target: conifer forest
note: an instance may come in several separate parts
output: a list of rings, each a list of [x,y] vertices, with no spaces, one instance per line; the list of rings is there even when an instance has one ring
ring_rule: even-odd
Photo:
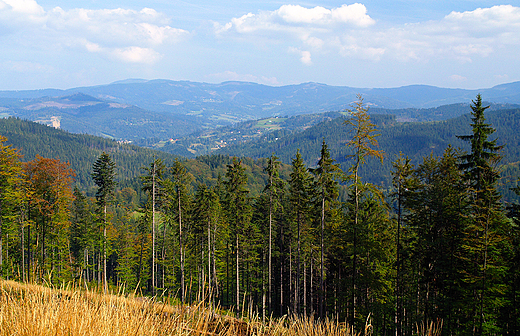
[[[362,330],[369,318],[376,335],[414,335],[419,324],[432,322],[441,324],[444,335],[520,335],[520,205],[505,204],[497,190],[502,146],[493,135],[496,129],[485,120],[486,107],[478,94],[471,107],[471,132],[458,136],[467,146],[466,150],[448,146],[440,156],[428,155],[414,165],[405,152],[396,157],[385,157],[378,145],[379,130],[371,121],[361,95],[343,124],[351,136],[344,141],[348,151],[349,168],[345,170],[332,158],[327,143],[323,140],[317,164],[311,168],[306,165],[299,150],[295,152],[290,166],[284,166],[274,153],[263,162],[264,185],[255,193],[250,190],[243,159],[237,157],[229,158],[225,170],[210,181],[203,181],[178,158],[168,165],[158,156],[137,172],[139,184],[124,185],[118,180],[117,163],[111,152],[104,152],[87,167],[93,187],[91,193],[75,184],[75,172],[66,161],[40,156],[25,162],[18,149],[6,143],[7,138],[0,135],[0,278],[28,282],[59,284],[70,282],[107,291],[117,288],[150,296],[167,296],[185,303],[204,301],[236,312],[247,311],[266,317],[290,315],[332,319]],[[392,189],[365,181],[362,167],[370,160],[384,161],[392,161]],[[205,161],[216,166],[219,156],[208,156]],[[516,184],[510,186],[518,196],[520,191]]]

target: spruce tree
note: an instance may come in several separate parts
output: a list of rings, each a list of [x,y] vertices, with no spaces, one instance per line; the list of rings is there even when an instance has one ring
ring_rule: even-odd
[[[300,286],[301,282],[302,244],[302,236],[306,236],[309,226],[310,204],[312,196],[312,177],[304,163],[299,150],[298,150],[295,157],[292,161],[292,170],[290,174],[290,179],[288,183],[289,188],[288,192],[289,206],[289,212],[292,223],[296,222],[297,236],[297,274],[296,279],[297,307],[296,312],[301,313],[301,306],[303,306],[304,312],[307,312],[307,294],[305,290],[303,292],[303,302],[301,302],[300,296],[301,290]],[[305,266],[303,270],[305,273]]]
[[[156,280],[156,230],[156,214],[157,204],[160,203],[160,198],[163,188],[162,181],[165,168],[164,164],[161,159],[154,159],[149,167],[143,168],[146,172],[144,176],[141,176],[141,180],[143,184],[142,189],[148,193],[151,200],[152,222],[152,273],[151,277],[152,281],[152,293],[155,293],[155,288],[157,287]]]
[[[245,168],[240,160],[233,158],[232,164],[227,165],[226,180],[224,183],[225,187],[225,191],[224,210],[227,216],[232,234],[229,236],[234,236],[235,262],[235,305],[238,313],[240,309],[240,259],[243,253],[242,245],[245,243],[243,240],[250,226],[251,216],[251,207],[248,195],[250,191],[246,188],[247,182],[247,177],[245,173]]]
[[[279,170],[280,162],[276,156],[273,153],[268,160],[267,166],[264,170],[268,175],[268,182],[264,190],[265,193],[267,193],[269,201],[268,206],[268,294],[267,296],[268,302],[267,306],[270,313],[272,312],[272,275],[273,277],[272,268],[272,257],[273,235],[273,227],[274,215],[280,206],[280,197],[284,187],[283,181],[279,178]]]
[[[98,158],[93,165],[93,172],[91,176],[98,188],[96,192],[96,202],[102,214],[102,218],[103,236],[102,240],[103,268],[103,285],[105,292],[108,290],[107,275],[107,225],[108,221],[107,214],[107,208],[114,195],[116,184],[115,178],[116,174],[116,164],[106,152],[103,152]]]
[[[338,179],[342,172],[339,166],[331,156],[325,140],[323,140],[320,156],[317,167],[309,170],[314,176],[314,187],[317,204],[320,214],[319,218],[320,242],[320,279],[319,302],[319,317],[324,319],[325,315],[325,237],[326,219],[337,216],[338,204]]]
[[[352,182],[351,200],[354,206],[353,213],[353,228],[352,287],[351,310],[350,323],[354,324],[355,317],[356,295],[356,283],[358,255],[357,251],[358,247],[358,231],[360,230],[359,223],[361,193],[368,190],[366,187],[372,187],[362,183],[359,174],[359,170],[369,157],[376,157],[383,163],[383,151],[375,149],[378,145],[376,137],[380,135],[375,126],[370,120],[368,113],[368,108],[364,103],[362,96],[359,93],[358,99],[353,106],[353,110],[346,110],[351,114],[351,118],[346,120],[345,124],[349,126],[352,137],[346,144],[353,153],[346,157],[352,159],[353,163],[349,169],[350,174],[347,176]],[[371,188],[367,188],[375,191],[377,189]]]
[[[509,230],[500,201],[500,196],[496,189],[499,173],[496,166],[500,159],[500,151],[502,146],[497,145],[497,139],[491,140],[490,136],[496,131],[486,121],[484,113],[489,106],[483,106],[481,97],[479,93],[471,106],[472,112],[472,134],[458,137],[463,140],[470,143],[471,148],[469,153],[460,156],[461,161],[460,168],[465,174],[469,189],[470,204],[471,208],[469,215],[470,219],[466,228],[464,247],[467,251],[467,258],[468,262],[466,280],[469,289],[467,297],[472,297],[472,302],[468,302],[466,307],[468,314],[467,318],[468,324],[467,328],[476,330],[475,334],[480,335],[492,332],[499,332],[500,328],[497,324],[497,312],[503,304],[503,279],[505,271],[502,249],[503,245],[506,241],[505,233]]]

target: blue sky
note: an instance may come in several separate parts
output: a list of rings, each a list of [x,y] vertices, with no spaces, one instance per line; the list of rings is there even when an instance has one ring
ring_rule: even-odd
[[[308,82],[357,87],[394,87],[417,84],[476,89],[520,80],[520,3],[479,0],[402,0],[398,1],[372,0],[349,2],[331,0],[302,2],[246,0],[242,1],[108,0],[0,0],[0,90],[63,88],[104,84],[129,78],[186,80],[216,83],[231,80],[249,81],[276,86]]]

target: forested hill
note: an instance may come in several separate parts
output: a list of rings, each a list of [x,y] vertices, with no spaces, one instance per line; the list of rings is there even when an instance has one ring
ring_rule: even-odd
[[[141,147],[96,136],[81,134],[74,134],[37,123],[16,118],[0,119],[0,134],[8,139],[6,143],[18,149],[23,156],[23,161],[30,161],[38,155],[48,158],[56,158],[69,163],[76,173],[75,182],[83,190],[92,196],[94,185],[91,176],[93,164],[103,151],[107,152],[116,164],[117,170],[117,179],[121,188],[129,186],[138,191],[140,190],[139,176],[144,174],[142,167],[148,167],[154,158],[160,158],[167,166],[171,166],[175,158],[183,159],[178,156],[164,152]],[[231,163],[232,159],[226,155],[215,155],[211,156],[203,156],[185,161],[185,165],[194,177],[193,184],[202,183],[209,185],[215,185],[219,176],[224,176],[226,171],[226,165]],[[258,194],[264,188],[266,176],[262,169],[265,165],[264,159],[255,160],[244,158],[243,162],[249,178],[248,185],[253,195]],[[282,166],[281,173],[284,177],[288,170],[288,166]]]
[[[429,155],[440,156],[450,143],[454,148],[468,149],[468,145],[457,138],[458,135],[466,135],[471,133],[471,122],[469,114],[443,121],[435,122],[398,122],[394,116],[386,115],[372,115],[371,119],[376,125],[381,134],[377,139],[379,143],[379,148],[385,152],[385,157],[382,167],[377,159],[369,159],[366,166],[362,167],[361,173],[364,180],[385,186],[390,186],[392,163],[400,153],[410,157],[414,164],[422,162],[422,158]],[[315,166],[318,160],[322,141],[326,140],[332,157],[341,164],[341,168],[346,172],[352,163],[346,159],[347,155],[351,154],[345,144],[351,137],[350,130],[344,123],[346,116],[320,123],[301,132],[286,135],[282,132],[273,132],[256,141],[233,145],[220,149],[218,153],[246,156],[254,158],[267,157],[274,152],[282,161],[289,164],[299,148],[306,165]],[[504,146],[502,153],[502,173],[504,185],[501,191],[506,195],[513,195],[508,190],[512,183],[520,176],[518,168],[520,161],[520,136],[518,132],[520,128],[520,109],[490,111],[486,114],[487,120],[496,130],[492,138],[498,138],[498,143]]]
[[[154,155],[168,161],[172,161],[175,156],[171,154],[158,152],[148,149],[95,136],[83,134],[74,134],[40,124],[16,118],[0,119],[0,134],[8,138],[7,143],[20,150],[24,161],[32,160],[38,155],[48,158],[56,158],[69,163],[76,173],[76,183],[83,188],[94,186],[90,176],[93,164],[103,151],[107,152],[117,164],[117,174],[126,179],[132,179],[140,174],[140,167],[144,166],[153,160]]]

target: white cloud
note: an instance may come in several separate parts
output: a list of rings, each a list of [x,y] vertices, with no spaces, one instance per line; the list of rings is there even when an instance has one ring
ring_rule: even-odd
[[[274,18],[278,17],[288,23],[304,24],[327,25],[338,23],[350,24],[354,26],[364,27],[372,25],[376,22],[367,15],[367,10],[364,5],[358,3],[351,5],[344,5],[339,8],[335,8],[330,10],[319,6],[312,8],[307,8],[297,5],[284,5],[270,15]]]
[[[367,15],[367,10],[365,6],[358,3],[350,5],[344,5],[331,11],[332,19],[337,22],[352,23],[360,27],[367,27],[371,25],[375,24],[375,22],[371,17]]]
[[[502,52],[510,46],[520,47],[520,8],[509,5],[497,6],[465,12],[452,12],[441,20],[397,25],[378,25],[367,13],[367,9],[364,5],[358,3],[331,9],[320,7],[307,8],[297,5],[284,5],[274,11],[269,12],[265,11],[254,14],[250,13],[239,18],[235,18],[223,25],[215,24],[215,32],[222,38],[232,38],[248,36],[248,40],[254,43],[260,39],[268,39],[276,43],[294,44],[297,49],[311,52],[338,53],[344,57],[379,61],[383,59],[405,62],[427,62],[441,58],[464,63],[472,62],[477,57],[487,57],[498,52]],[[310,64],[310,57],[301,58]]]
[[[32,15],[42,15],[44,12],[43,8],[37,4],[37,2],[33,0],[0,0],[0,10],[5,10],[8,8],[14,12],[18,13],[22,13]]]
[[[330,28],[339,24],[354,27],[367,27],[376,23],[371,17],[367,15],[367,10],[364,5],[356,3],[352,5],[344,5],[338,8],[328,9],[319,6],[311,8],[306,8],[299,5],[283,5],[278,10],[272,11],[262,11],[257,14],[249,13],[238,18],[233,18],[227,23],[223,25],[216,24],[216,32],[221,33],[233,31],[240,33],[248,33],[265,30],[272,31],[291,31],[293,27],[307,27],[310,29]]]
[[[161,58],[159,52],[155,49],[163,45],[174,44],[188,37],[190,32],[181,29],[173,28],[168,24],[169,20],[166,16],[150,8],[145,8],[139,11],[124,9],[104,9],[94,10],[79,8],[68,10],[56,7],[46,12],[33,0],[0,0],[0,26],[4,18],[11,19],[15,16],[18,27],[0,28],[0,33],[4,30],[4,35],[19,32],[27,35],[28,39],[33,38],[36,43],[41,43],[41,47],[47,47],[43,44],[50,42],[56,46],[68,48],[72,47],[83,46],[85,51],[110,55],[121,61],[130,62],[148,63],[156,61]],[[40,42],[36,36],[42,36]],[[35,43],[34,48],[39,48]]]
[[[285,5],[281,7],[277,11],[273,12],[273,16],[278,16],[284,21],[288,23],[298,23],[323,24],[327,20],[330,15],[331,11],[322,7],[315,7],[310,9],[302,7],[298,5]]]
[[[300,57],[301,64],[302,63],[306,65],[312,65],[311,53],[308,51],[303,51],[293,47],[290,47],[289,50],[292,53],[298,54]]]

